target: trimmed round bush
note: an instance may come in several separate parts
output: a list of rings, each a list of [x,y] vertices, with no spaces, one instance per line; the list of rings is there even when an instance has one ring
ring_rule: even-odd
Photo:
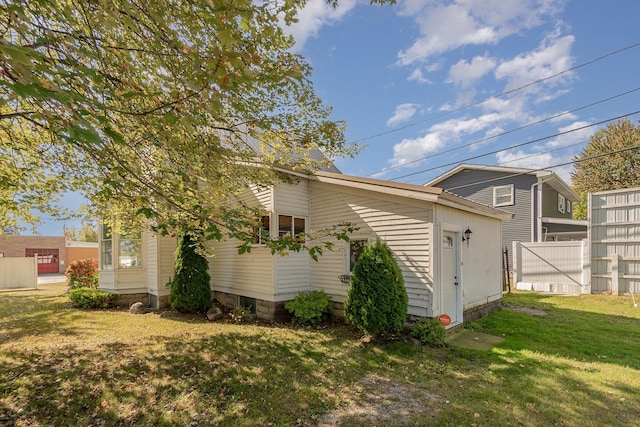
[[[285,303],[285,309],[293,315],[293,320],[298,323],[305,324],[307,323],[314,324],[320,323],[327,315],[331,306],[331,297],[321,290],[316,290],[309,292],[299,292],[294,299]]]
[[[390,248],[384,242],[379,241],[366,247],[354,267],[351,277],[351,285],[345,301],[345,316],[348,321],[372,336],[380,334],[397,332],[403,330],[408,312],[408,298],[404,284],[403,276]]]
[[[169,298],[169,303],[174,310],[185,313],[206,313],[212,306],[211,278],[208,272],[208,263],[205,257],[196,251],[196,243],[189,232],[184,232],[179,236],[178,247],[176,251],[175,270],[174,277],[170,283],[171,288]]]

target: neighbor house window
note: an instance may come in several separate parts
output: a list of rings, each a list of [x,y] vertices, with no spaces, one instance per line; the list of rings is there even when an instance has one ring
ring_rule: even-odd
[[[122,269],[142,267],[142,246],[141,231],[139,230],[127,232],[119,236],[118,257],[119,262],[118,266]]]
[[[261,217],[259,224],[252,229],[251,234],[252,239],[252,243],[259,244],[264,244],[270,235],[270,219],[269,214]]]
[[[296,217],[288,215],[278,215],[278,234],[280,238],[287,235],[298,236],[303,233],[305,233],[306,227],[306,222],[305,218],[300,217]]]
[[[572,209],[572,202],[570,201],[566,201],[566,211],[567,213],[571,213]]]
[[[564,196],[560,194],[558,194],[558,211],[562,212],[563,214],[565,211],[565,202],[566,200]]]
[[[100,258],[101,262],[100,268],[105,269],[113,269],[113,236],[112,231],[110,227],[106,225],[102,225],[101,230],[101,254]]]
[[[514,204],[514,188],[513,184],[509,185],[493,187],[493,206],[505,206]]]
[[[350,240],[349,245],[348,262],[349,268],[349,272],[353,271],[354,266],[359,259],[363,252],[368,242],[368,239],[353,239],[355,240]]]

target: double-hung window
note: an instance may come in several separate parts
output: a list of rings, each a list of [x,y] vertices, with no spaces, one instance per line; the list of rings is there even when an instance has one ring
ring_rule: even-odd
[[[557,206],[558,211],[564,213],[565,211],[565,206],[566,200],[564,196],[560,194],[558,194],[558,208]]]
[[[306,219],[302,217],[297,217],[290,215],[278,215],[278,236],[280,237],[289,236],[298,237],[306,231]]]
[[[493,206],[496,207],[503,206],[514,205],[514,184],[499,186],[493,187]]]

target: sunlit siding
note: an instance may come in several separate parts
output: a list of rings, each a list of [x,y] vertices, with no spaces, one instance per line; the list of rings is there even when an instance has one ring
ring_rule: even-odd
[[[409,299],[409,314],[426,316],[431,302],[432,282],[430,241],[432,233],[432,214],[433,204],[361,190],[350,189],[317,182],[310,182],[310,201],[312,214],[310,224],[313,229],[321,229],[347,220],[360,228],[351,237],[355,239],[366,238],[372,241],[379,239],[387,243],[392,250],[402,270]],[[346,256],[347,244],[341,241],[336,243],[336,249],[321,256],[319,262],[311,262],[311,288],[316,289],[323,289],[332,296],[335,301],[343,302],[350,286],[341,282],[338,277],[348,272]]]
[[[616,291],[612,278],[613,257],[619,257],[617,293],[640,292],[640,188],[593,193],[590,196],[590,206],[589,213],[592,266],[592,292]]]
[[[173,277],[175,260],[175,251],[177,247],[177,238],[169,236],[160,236],[149,231],[145,233],[147,236],[146,266],[147,272],[147,284],[148,292],[154,295],[161,296],[169,295],[171,289],[167,285]]]
[[[238,248],[239,242],[235,240],[225,240],[211,244],[213,255],[209,260],[209,269],[212,279],[212,290],[270,301],[274,300],[273,256],[264,246],[256,245],[250,253],[238,255]],[[241,195],[241,199],[246,203],[252,206],[261,206],[268,212],[272,211],[273,197],[273,189],[254,186],[250,190]]]
[[[274,265],[275,301],[284,301],[292,299],[301,291],[308,291],[310,287],[310,258],[307,252],[295,253],[293,252],[286,256],[277,256],[273,258]],[[308,180],[302,179],[290,184],[278,184],[274,190],[274,201],[275,219],[279,214],[305,218],[307,230],[309,232],[309,185]],[[274,218],[273,225],[277,227],[277,222]]]
[[[462,244],[461,251],[461,273],[460,282],[463,292],[463,310],[467,310],[502,298],[501,237],[501,220],[478,215],[440,205],[436,209],[436,223],[458,224],[461,231],[469,227],[473,233],[469,245]],[[439,289],[439,283],[435,287]]]

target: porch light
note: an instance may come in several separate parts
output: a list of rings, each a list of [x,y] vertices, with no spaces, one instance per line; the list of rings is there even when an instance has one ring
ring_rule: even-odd
[[[472,232],[468,226],[464,233],[464,237],[462,239],[463,243],[465,240],[467,243],[467,247],[469,246],[469,242],[471,237]]]

